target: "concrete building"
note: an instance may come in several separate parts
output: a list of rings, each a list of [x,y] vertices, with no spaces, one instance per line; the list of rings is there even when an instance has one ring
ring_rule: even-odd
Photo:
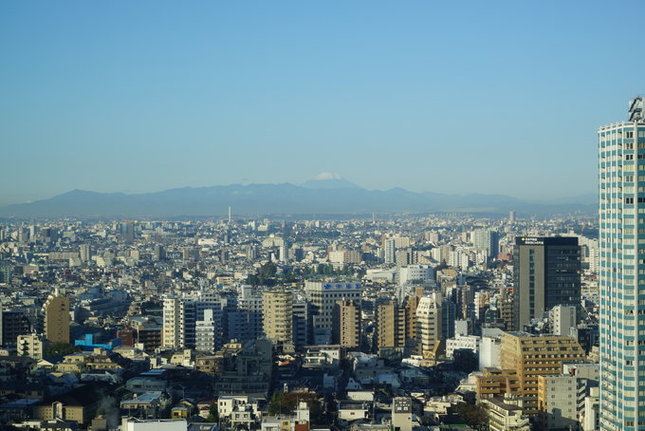
[[[434,280],[434,270],[432,266],[428,265],[408,265],[400,268],[399,271],[399,284],[402,286],[410,283],[421,284],[429,282]]]
[[[45,336],[50,342],[70,344],[70,298],[61,295],[57,288],[53,292],[48,298],[43,306],[44,324]]]
[[[395,240],[391,238],[388,238],[384,240],[383,250],[384,248],[384,260],[386,264],[392,264],[396,263],[396,244]]]
[[[417,331],[416,312],[420,297],[416,295],[411,296],[407,296],[400,302],[394,298],[381,299],[377,301],[375,308],[376,316],[376,330],[374,342],[381,355],[387,352],[395,352],[407,354],[415,354],[417,343]]]
[[[1,303],[0,305],[0,346],[10,347],[15,345],[18,336],[31,333],[32,327],[30,320],[23,312],[16,310],[3,310]]]
[[[503,397],[507,395],[518,395],[520,392],[520,386],[519,377],[517,371],[513,369],[484,368],[481,374],[475,376],[476,384],[476,393],[479,400],[495,397]]]
[[[197,326],[197,321],[204,321],[204,314],[206,310],[211,310],[214,323],[216,329],[214,333],[215,339],[214,345],[217,350],[222,344],[222,304],[219,298],[211,292],[199,292],[195,297],[187,298],[183,298],[169,297],[164,299],[163,308],[163,316],[162,347],[174,349],[192,348],[196,348]]]
[[[413,425],[414,425],[413,416],[412,399],[409,397],[395,397],[392,402],[392,425],[393,431],[412,431]]]
[[[586,354],[576,339],[569,337],[553,336],[549,335],[541,336],[535,336],[527,333],[515,332],[507,332],[502,336],[501,355],[501,368],[517,371],[519,388],[518,395],[523,398],[525,413],[531,415],[538,414],[538,376],[560,375],[563,362],[584,360]]]
[[[139,419],[123,416],[120,430],[125,431],[188,431],[188,422],[184,419]]]
[[[36,334],[27,334],[23,335],[18,335],[17,340],[16,347],[18,356],[27,356],[32,358],[38,360],[42,359],[46,343],[43,338]]]
[[[482,336],[480,340],[479,351],[479,369],[482,370],[485,368],[499,368],[501,365],[501,337]]]
[[[594,431],[599,429],[600,423],[600,416],[599,407],[600,403],[599,398],[599,387],[591,388],[590,393],[584,400],[584,408],[580,422],[581,422],[583,431]]]
[[[479,348],[481,337],[472,335],[468,336],[459,336],[452,338],[446,340],[446,357],[450,359],[453,358],[454,352],[456,350],[470,350],[475,354],[479,354]]]
[[[431,359],[436,358],[438,348],[442,338],[442,302],[441,293],[434,292],[429,295],[421,297],[416,312],[416,319],[417,329],[416,333],[417,339],[417,348],[419,352],[424,358]]]
[[[162,347],[177,349],[183,347],[184,343],[183,323],[184,317],[184,303],[178,298],[165,298],[163,305],[163,319],[162,342]]]
[[[542,375],[538,377],[538,393],[537,397],[539,414],[539,421],[545,429],[576,429],[578,426],[578,419],[577,396],[578,392],[577,377],[569,375]]]
[[[84,428],[96,415],[101,399],[99,392],[107,387],[103,384],[97,383],[93,385],[84,385],[76,388],[63,394],[55,395],[41,401],[33,406],[33,417],[37,419],[50,421],[58,419],[71,421],[75,421]]]
[[[488,419],[488,429],[491,431],[530,431],[531,429],[529,418],[522,413],[522,407],[514,403],[514,400],[510,397],[497,397],[480,400],[487,413]]]
[[[312,318],[312,325],[314,330],[318,335],[316,341],[322,344],[330,344],[332,339],[333,319],[333,312],[335,304],[339,300],[360,300],[362,292],[361,284],[359,283],[306,281],[304,289],[306,297],[311,304]]]
[[[581,267],[580,250],[577,237],[517,237],[514,250],[513,264],[515,312],[517,313],[516,330],[520,330],[534,318],[538,318],[558,304],[579,306],[580,302],[581,281],[580,277]]]
[[[558,305],[549,310],[549,322],[552,335],[563,335],[567,336],[571,335],[570,329],[576,327],[577,317],[576,319],[577,311],[577,307],[570,305]]]
[[[480,249],[485,250],[489,258],[496,258],[499,253],[499,236],[498,232],[490,229],[477,229],[473,231],[472,238],[472,242],[474,247]]]
[[[645,195],[641,193],[641,181],[645,181],[645,165],[642,161],[645,147],[645,97],[639,96],[630,101],[628,121],[603,126],[598,129],[600,207],[599,212],[599,227],[600,266],[599,279],[600,309],[600,396],[600,430],[630,430],[645,429],[645,381],[642,376],[645,353],[640,341],[645,334],[643,316],[645,274],[642,265],[644,255],[641,232],[645,225],[642,214],[645,210]]]
[[[341,300],[336,303],[334,311],[333,334],[333,338],[332,342],[346,348],[356,348],[360,347],[361,341],[361,309],[359,301],[345,300]]]
[[[292,331],[293,342],[294,348],[298,351],[311,344],[311,334],[312,330],[310,304],[303,298],[294,298],[292,305],[293,324]]]
[[[230,310],[225,314],[228,322],[228,338],[243,341],[247,341],[254,340],[263,336],[263,312],[262,314],[263,301],[262,294],[251,286],[245,285],[239,288],[238,293],[237,310]]]
[[[234,395],[226,395],[218,398],[217,402],[218,414],[221,419],[228,419],[236,411],[249,409],[256,415],[260,414],[259,404],[258,399],[244,395],[232,396]]]
[[[398,302],[394,299],[388,299],[377,302],[376,307],[376,319],[377,323],[376,334],[376,346],[379,350],[386,349],[404,349],[406,345],[406,323],[405,308],[399,306]]]
[[[293,337],[292,327],[293,323],[293,312],[292,308],[293,300],[293,296],[292,292],[283,289],[267,290],[263,294],[263,326],[264,334],[275,344],[286,346],[292,345]]]
[[[196,322],[196,337],[195,350],[202,352],[214,353],[217,348],[217,339],[216,334],[218,328],[214,316],[214,312],[211,308],[204,311],[203,319]]]
[[[124,222],[120,222],[118,225],[119,232],[119,236],[122,241],[126,243],[130,243],[134,241],[135,237],[135,229],[134,222],[130,221],[126,221]]]
[[[341,250],[333,250],[328,253],[328,260],[332,263],[341,265],[354,264],[360,264],[362,260],[362,254],[357,250],[350,250],[345,249]]]
[[[599,364],[592,361],[579,361],[575,362],[569,362],[563,363],[562,370],[563,374],[573,375],[580,379],[588,380],[591,382],[591,386],[596,386],[599,381]]]
[[[91,247],[90,244],[81,244],[79,247],[79,257],[82,263],[86,263],[90,260],[92,255],[91,251]]]

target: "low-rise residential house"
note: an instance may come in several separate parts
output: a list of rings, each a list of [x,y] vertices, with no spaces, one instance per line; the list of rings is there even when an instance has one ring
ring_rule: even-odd
[[[148,392],[139,395],[135,394],[132,398],[122,400],[120,404],[120,408],[128,413],[129,416],[144,417],[158,417],[161,411],[167,408],[171,401],[169,396],[163,392]]]
[[[491,397],[480,400],[482,405],[486,410],[488,417],[488,425],[490,431],[530,431],[531,429],[528,417],[523,415],[523,409],[520,405],[514,404],[511,397]]]
[[[349,422],[357,420],[367,419],[369,412],[369,403],[360,401],[338,401],[338,419],[347,421]]]
[[[46,399],[34,407],[34,418],[42,420],[53,420],[60,419],[70,421],[74,421],[80,424],[87,424],[96,414],[98,406],[101,400],[112,390],[111,386],[96,383],[89,385],[84,385],[65,394]]]

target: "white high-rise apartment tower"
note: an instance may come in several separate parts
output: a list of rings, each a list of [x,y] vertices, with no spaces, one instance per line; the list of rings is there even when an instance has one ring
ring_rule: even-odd
[[[599,281],[600,293],[600,430],[645,430],[645,233],[645,196],[645,121],[643,95],[630,100],[628,121],[608,125],[598,128],[599,150],[599,231],[600,265]]]

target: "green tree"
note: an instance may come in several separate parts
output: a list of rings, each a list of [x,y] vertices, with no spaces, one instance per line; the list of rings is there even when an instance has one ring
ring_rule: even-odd
[[[209,414],[207,418],[207,421],[212,423],[217,422],[219,421],[219,417],[217,404],[215,403],[211,403],[209,407]]]
[[[316,394],[312,392],[289,392],[285,393],[281,392],[279,393],[274,393],[268,407],[268,415],[291,414],[297,407],[299,402],[305,402],[310,410],[310,415],[313,422],[322,422],[322,408]]]
[[[275,276],[277,272],[277,267],[274,262],[269,261],[262,265],[259,270],[259,274],[260,278],[271,278]]]
[[[284,393],[280,392],[281,393],[274,393],[268,406],[268,411],[269,415],[276,415],[286,413],[286,408],[284,398]]]
[[[488,416],[484,408],[479,405],[473,404],[460,403],[455,408],[455,412],[470,426],[476,430],[483,431],[487,430],[488,426]]]
[[[259,285],[274,286],[276,283],[275,276],[277,272],[277,267],[274,263],[269,261],[261,266],[258,270],[256,274],[250,274],[247,278],[248,283],[256,286]]]
[[[44,352],[43,357],[49,357],[62,355],[66,355],[80,351],[80,347],[72,345],[67,343],[62,343],[58,342],[56,343],[52,343],[48,345]]]

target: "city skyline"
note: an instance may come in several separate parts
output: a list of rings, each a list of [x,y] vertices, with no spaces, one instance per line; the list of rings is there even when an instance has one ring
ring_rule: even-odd
[[[423,431],[455,429],[477,431],[645,431],[645,89],[637,71],[645,69],[645,56],[638,54],[645,8],[643,0],[447,2],[369,0],[312,2],[176,2],[157,1],[67,2],[0,2],[0,137],[3,160],[0,195],[0,429],[125,431]]]
[[[46,198],[75,189],[103,192],[145,193],[180,187],[243,183],[301,183],[321,172],[337,173],[369,189],[400,187],[418,192],[502,194],[536,200],[593,193],[596,185],[593,129],[596,125],[623,118],[625,101],[642,92],[631,71],[641,69],[645,60],[634,54],[629,40],[639,40],[638,27],[622,24],[645,11],[642,2],[622,2],[607,9],[605,2],[555,2],[521,6],[513,3],[442,5],[415,2],[395,6],[380,2],[318,5],[292,3],[244,5],[197,3],[178,8],[161,3],[114,3],[103,5],[70,2],[63,4],[2,4],[0,16],[0,48],[5,54],[0,61],[0,135],[6,159],[13,160],[0,173],[2,184],[12,184],[0,193],[0,206]],[[629,58],[630,67],[597,68],[597,53],[610,48],[615,58]]]

